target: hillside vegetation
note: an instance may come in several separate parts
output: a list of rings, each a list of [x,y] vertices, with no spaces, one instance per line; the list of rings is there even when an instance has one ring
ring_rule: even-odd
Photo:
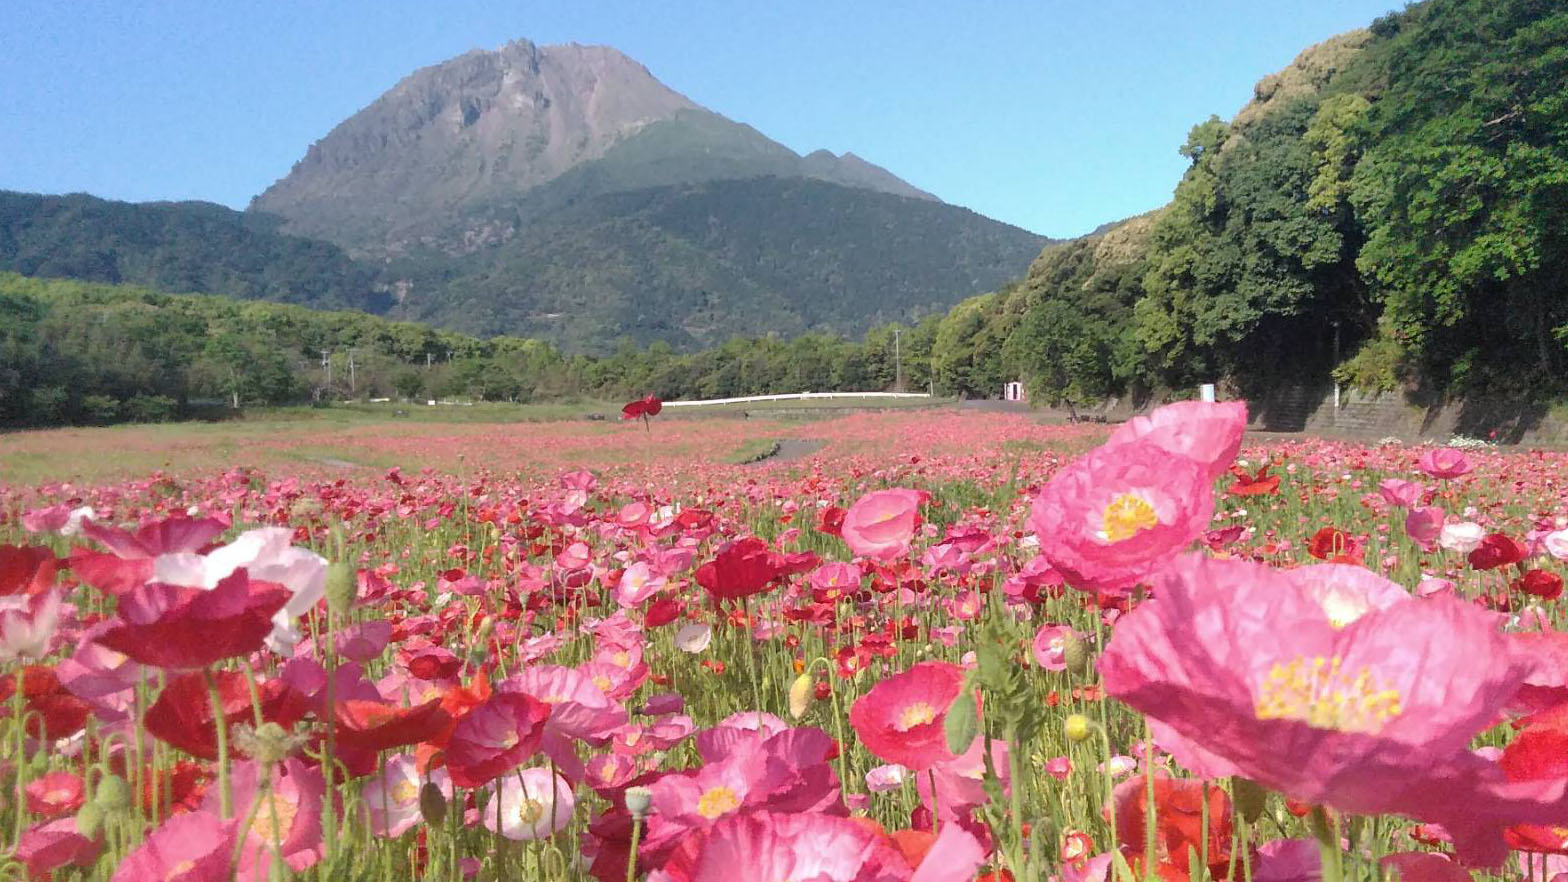
[[[1255,99],[1229,123],[1215,117],[1194,126],[1181,151],[1190,163],[1168,207],[1089,238],[1047,246],[1018,287],[961,305],[942,323],[937,356],[955,365],[954,383],[969,392],[993,394],[1001,377],[1025,376],[1037,398],[1079,401],[1227,379],[1245,393],[1286,381],[1336,378],[1363,389],[1408,389],[1422,396],[1568,394],[1568,7],[1539,0],[1428,0],[1304,52],[1288,69],[1258,82]]]

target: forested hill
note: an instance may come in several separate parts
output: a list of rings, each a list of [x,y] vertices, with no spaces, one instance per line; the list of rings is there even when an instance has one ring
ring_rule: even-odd
[[[1159,387],[1182,388],[1227,376],[1245,391],[1331,375],[1365,389],[1407,388],[1427,395],[1568,394],[1568,4],[1543,0],[1427,0],[1305,51],[1289,68],[1258,81],[1254,99],[1228,122],[1215,117],[1195,125],[1181,151],[1190,163],[1169,206],[1096,235],[1046,247],[1020,286],[960,305],[942,324],[937,346],[956,387],[993,395],[1002,378],[1023,375],[1038,398],[1085,400]]]
[[[219,205],[199,202],[124,203],[84,195],[52,196],[0,191],[0,269],[32,276],[65,277],[98,282],[135,284],[172,292],[218,292],[244,299],[262,299],[322,308],[350,308],[384,312],[392,298],[376,292],[372,273],[350,260],[340,249],[329,243],[278,233],[279,218],[237,212]]]

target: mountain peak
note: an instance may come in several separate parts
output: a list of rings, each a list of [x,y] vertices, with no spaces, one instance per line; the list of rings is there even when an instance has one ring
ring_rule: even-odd
[[[477,49],[412,73],[313,145],[287,175],[253,200],[251,209],[285,217],[289,232],[322,237],[362,252],[398,251],[411,241],[471,242],[514,233],[525,201],[549,201],[648,186],[764,176],[815,178],[846,186],[929,200],[936,198],[854,155],[817,151],[803,158],[752,129],[706,110],[656,79],[646,67],[613,47],[572,43],[543,46],[518,38],[492,50]]]

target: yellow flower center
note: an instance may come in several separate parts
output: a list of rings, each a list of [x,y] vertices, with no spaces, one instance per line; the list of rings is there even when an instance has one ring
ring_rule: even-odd
[[[1285,719],[1304,722],[1315,728],[1373,735],[1403,711],[1399,691],[1386,688],[1375,679],[1369,668],[1363,667],[1354,676],[1343,668],[1341,657],[1298,658],[1288,663],[1275,663],[1261,684],[1254,712],[1259,719]]]
[[[702,817],[712,820],[734,810],[740,806],[740,799],[732,789],[722,786],[710,789],[701,795],[698,801],[697,810]]]
[[[399,780],[391,789],[390,794],[394,803],[399,804],[409,804],[418,797],[418,788],[415,782],[409,779]]]
[[[518,811],[518,817],[521,823],[532,826],[545,814],[545,806],[539,801],[525,798]]]
[[[607,676],[601,674],[592,678],[592,682],[603,692],[609,692],[613,685]]]
[[[294,803],[281,798],[274,793],[259,802],[251,830],[270,840],[275,835],[285,837],[289,834],[299,807]]]
[[[1133,493],[1125,493],[1116,497],[1105,509],[1103,514],[1102,533],[1108,541],[1119,542],[1133,537],[1143,530],[1150,529],[1158,526],[1160,522],[1154,507],[1145,499]]]
[[[936,710],[930,704],[923,702],[919,702],[906,706],[900,713],[897,726],[899,731],[907,731],[919,725],[924,725],[933,722],[936,717]]]

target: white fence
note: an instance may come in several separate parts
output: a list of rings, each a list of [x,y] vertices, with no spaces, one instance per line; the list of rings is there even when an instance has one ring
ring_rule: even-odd
[[[924,399],[932,397],[925,393],[870,392],[804,392],[800,393],[766,395],[703,400],[673,401],[664,401],[664,407],[684,407],[795,400],[818,399]]]

